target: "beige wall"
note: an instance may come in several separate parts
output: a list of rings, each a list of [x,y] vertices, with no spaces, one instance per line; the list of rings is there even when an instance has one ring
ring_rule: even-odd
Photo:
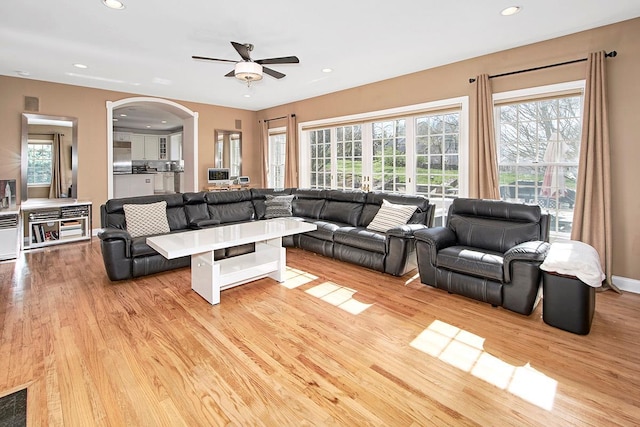
[[[590,52],[600,50],[617,50],[619,57],[607,60],[610,128],[612,159],[614,249],[613,274],[640,280],[640,263],[635,261],[640,249],[640,223],[633,218],[640,210],[640,199],[635,196],[635,169],[640,158],[640,144],[636,143],[640,130],[640,85],[635,81],[640,72],[640,20],[636,19],[527,46],[480,57],[368,85],[268,109],[258,113],[208,105],[176,101],[199,113],[199,177],[201,185],[205,178],[205,168],[213,163],[214,128],[234,130],[236,118],[242,120],[243,144],[243,173],[251,176],[253,182],[259,182],[258,120],[294,113],[301,122],[427,102],[472,94],[468,79],[482,73],[495,74],[584,57]],[[23,111],[23,96],[39,97],[41,114],[72,116],[78,118],[79,163],[78,180],[79,197],[91,200],[96,208],[105,201],[107,193],[106,134],[106,100],[116,101],[133,95],[121,93],[0,76],[0,122],[4,137],[0,141],[0,179],[20,179],[20,115]],[[498,92],[580,79],[584,78],[584,62],[572,65],[492,80],[494,92]],[[99,216],[95,210],[93,226],[99,227]]]
[[[39,97],[40,105],[39,114],[73,117],[78,118],[78,199],[93,201],[93,228],[100,227],[99,206],[107,200],[107,124],[106,101],[114,101],[138,95],[17,78],[0,76],[0,122],[3,136],[0,140],[0,179],[16,179],[20,189],[21,121],[25,96]],[[199,114],[199,151],[198,166],[200,187],[206,182],[206,168],[214,165],[214,129],[235,129],[235,120],[241,120],[243,143],[243,172],[249,174],[257,167],[256,152],[257,142],[254,137],[255,112],[196,103],[176,101]]]
[[[640,264],[636,260],[640,251],[640,223],[635,217],[640,210],[640,198],[635,196],[636,169],[640,158],[640,146],[637,142],[640,134],[640,84],[637,80],[640,74],[640,18],[564,37],[496,53],[376,83],[285,105],[258,112],[258,120],[295,113],[298,121],[303,122],[415,104],[472,94],[473,85],[469,84],[468,79],[484,73],[491,75],[586,57],[589,52],[602,50],[618,52],[618,57],[607,60],[609,109],[612,168],[613,239],[613,274],[640,280]],[[524,88],[584,79],[585,62],[572,65],[494,79],[492,81],[494,93]],[[425,48],[424,55],[430,54]]]

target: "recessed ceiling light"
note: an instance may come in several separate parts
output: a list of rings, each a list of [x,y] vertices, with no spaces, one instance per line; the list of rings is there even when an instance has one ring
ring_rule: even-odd
[[[119,9],[124,9],[124,7],[125,7],[123,3],[117,0],[104,0],[102,1],[104,5],[112,9],[121,10]]]
[[[251,96],[251,94],[247,94],[249,93],[242,95],[246,98],[250,98]]]
[[[323,68],[322,71],[324,73],[330,73],[334,70],[330,68]]]
[[[149,125],[147,125],[146,128],[151,128],[151,126]]]
[[[522,8],[518,6],[512,6],[506,8],[501,11],[501,15],[506,16],[510,16],[516,14],[521,11]]]
[[[27,77],[25,76],[30,76],[31,74],[31,73],[27,71],[23,71],[19,70],[15,72],[20,76]]]
[[[162,124],[166,124],[168,122],[166,120],[162,120],[161,122]]]
[[[127,114],[123,114],[125,113],[121,114],[120,113],[120,117],[127,117]]]
[[[74,63],[73,66],[77,68],[83,69],[87,69],[88,67],[87,65],[79,63]]]
[[[111,119],[115,122],[116,122],[119,120],[116,118]]]

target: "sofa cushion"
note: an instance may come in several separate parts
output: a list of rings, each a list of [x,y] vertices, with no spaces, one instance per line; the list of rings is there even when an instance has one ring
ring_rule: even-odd
[[[317,225],[317,229],[313,231],[305,233],[304,234],[308,236],[314,237],[318,239],[332,242],[333,240],[335,231],[342,226],[348,226],[348,224],[339,224],[318,220],[307,220],[307,222]]]
[[[392,228],[406,224],[416,210],[416,206],[410,205],[393,204],[383,199],[383,203],[378,212],[371,222],[367,226],[368,229],[375,231],[385,232]]]
[[[278,196],[270,195],[265,195],[265,211],[264,218],[267,219],[283,217],[288,217],[292,216],[292,201],[294,197],[293,195],[282,195]]]
[[[457,240],[460,245],[468,246],[503,253],[515,246],[526,241],[539,240],[541,233],[541,226],[539,223],[523,222],[514,222],[506,220],[457,215],[449,217],[449,228],[456,234]]]
[[[437,267],[443,268],[460,273],[479,277],[492,279],[502,283],[503,280],[503,258],[501,253],[489,251],[483,251],[475,247],[461,246],[452,246],[439,251],[436,258]]]
[[[295,197],[292,203],[292,207],[293,215],[295,216],[307,218],[318,219],[319,217],[325,202],[326,190],[308,189],[303,190],[295,190]]]
[[[168,233],[170,230],[167,218],[167,201],[160,201],[160,202],[145,204],[125,204],[123,207],[125,213],[127,230],[132,237],[136,237],[157,234]]]
[[[339,227],[334,234],[334,242],[349,246],[358,248],[378,253],[386,253],[386,235],[359,227]]]
[[[326,200],[320,215],[320,219],[348,224],[353,226],[357,226],[366,198],[366,193],[361,191],[345,190],[328,190],[326,193]]]

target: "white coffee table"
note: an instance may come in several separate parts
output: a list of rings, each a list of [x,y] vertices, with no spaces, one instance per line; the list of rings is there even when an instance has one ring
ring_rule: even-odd
[[[194,290],[211,304],[218,304],[220,300],[220,291],[265,277],[270,277],[279,282],[284,282],[286,261],[286,250],[282,245],[282,237],[295,234],[316,230],[316,225],[288,218],[278,218],[223,226],[146,238],[148,245],[168,259],[191,256],[191,285]],[[215,250],[241,245],[255,243],[255,252],[224,259],[216,260],[214,256]]]

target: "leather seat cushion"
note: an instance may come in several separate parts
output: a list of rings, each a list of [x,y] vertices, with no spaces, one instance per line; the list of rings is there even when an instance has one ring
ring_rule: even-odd
[[[378,253],[386,253],[386,235],[359,227],[341,227],[336,230],[334,234],[334,242],[349,246],[358,248]]]
[[[317,225],[317,230],[305,233],[307,236],[311,236],[318,239],[333,242],[334,234],[337,229],[343,226],[346,226],[346,224],[342,224],[330,222],[315,220],[311,220],[305,219],[310,223]]]
[[[452,246],[439,251],[436,258],[437,266],[443,268],[453,271],[466,274],[495,280],[499,282],[503,282],[503,257],[501,253],[483,250],[466,246]]]
[[[137,237],[132,239],[131,244],[131,256],[135,258],[136,257],[151,255],[157,254],[157,252],[149,246],[148,246],[146,242],[146,238],[151,236],[143,236]]]

